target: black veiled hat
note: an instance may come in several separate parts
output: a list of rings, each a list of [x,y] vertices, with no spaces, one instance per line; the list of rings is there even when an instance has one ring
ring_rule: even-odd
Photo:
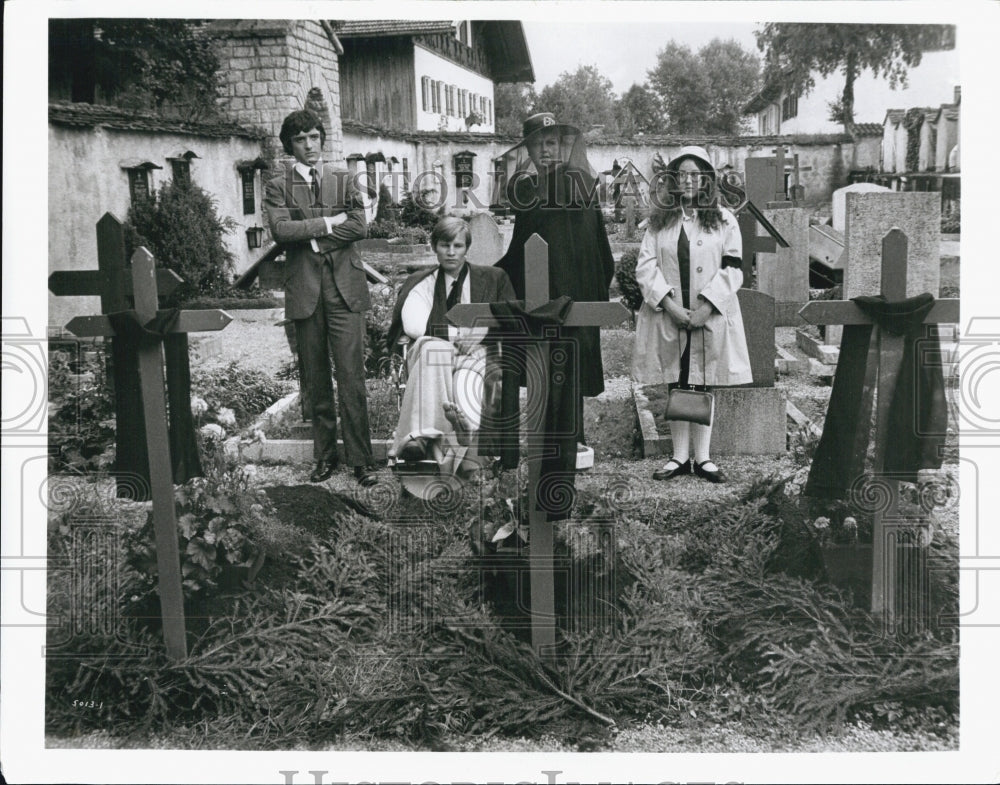
[[[553,113],[547,112],[540,112],[529,117],[523,122],[522,136],[526,138],[539,131],[551,128],[563,132],[568,132],[579,135],[580,133],[579,129],[574,126],[557,122]]]

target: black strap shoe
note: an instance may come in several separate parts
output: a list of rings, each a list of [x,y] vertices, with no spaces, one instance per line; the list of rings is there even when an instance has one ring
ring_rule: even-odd
[[[309,477],[310,482],[315,483],[323,482],[332,476],[337,467],[337,462],[322,459],[317,462],[313,471]]]
[[[661,469],[654,472],[652,476],[654,480],[668,480],[681,475],[690,475],[692,471],[691,468],[691,461],[689,460],[683,462],[671,457],[667,464]],[[670,468],[672,464],[676,464],[674,468]]]
[[[713,483],[725,483],[725,476],[717,467],[714,471],[703,468],[706,464],[715,462],[707,460],[701,463],[694,463],[694,474]]]
[[[378,483],[376,475],[378,468],[377,466],[370,464],[366,466],[358,466],[354,467],[354,474],[355,478],[360,485],[364,487],[370,487]]]

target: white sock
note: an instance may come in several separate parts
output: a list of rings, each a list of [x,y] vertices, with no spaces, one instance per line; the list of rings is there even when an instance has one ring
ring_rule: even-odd
[[[690,452],[690,423],[686,421],[669,421],[672,443],[673,452],[671,457],[682,464],[689,460]]]
[[[691,423],[691,428],[694,446],[694,458],[696,463],[700,464],[710,460],[710,446],[712,429],[710,425],[695,424]]]

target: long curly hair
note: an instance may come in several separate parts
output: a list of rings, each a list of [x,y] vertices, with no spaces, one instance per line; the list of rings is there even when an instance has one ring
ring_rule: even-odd
[[[704,177],[699,185],[697,193],[690,207],[695,209],[699,225],[706,231],[712,231],[722,226],[723,217],[719,207],[719,200],[716,172],[710,164],[696,156],[688,155],[677,157],[664,166],[658,153],[654,159],[654,174],[650,189],[651,207],[648,226],[657,232],[672,226],[682,218],[682,191],[679,184],[679,166],[682,161],[689,159],[695,162]]]

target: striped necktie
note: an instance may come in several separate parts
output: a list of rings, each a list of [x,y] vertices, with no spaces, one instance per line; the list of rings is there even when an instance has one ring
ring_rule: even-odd
[[[315,168],[310,168],[309,172],[311,177],[311,187],[314,205],[320,203],[320,184],[318,172]]]

